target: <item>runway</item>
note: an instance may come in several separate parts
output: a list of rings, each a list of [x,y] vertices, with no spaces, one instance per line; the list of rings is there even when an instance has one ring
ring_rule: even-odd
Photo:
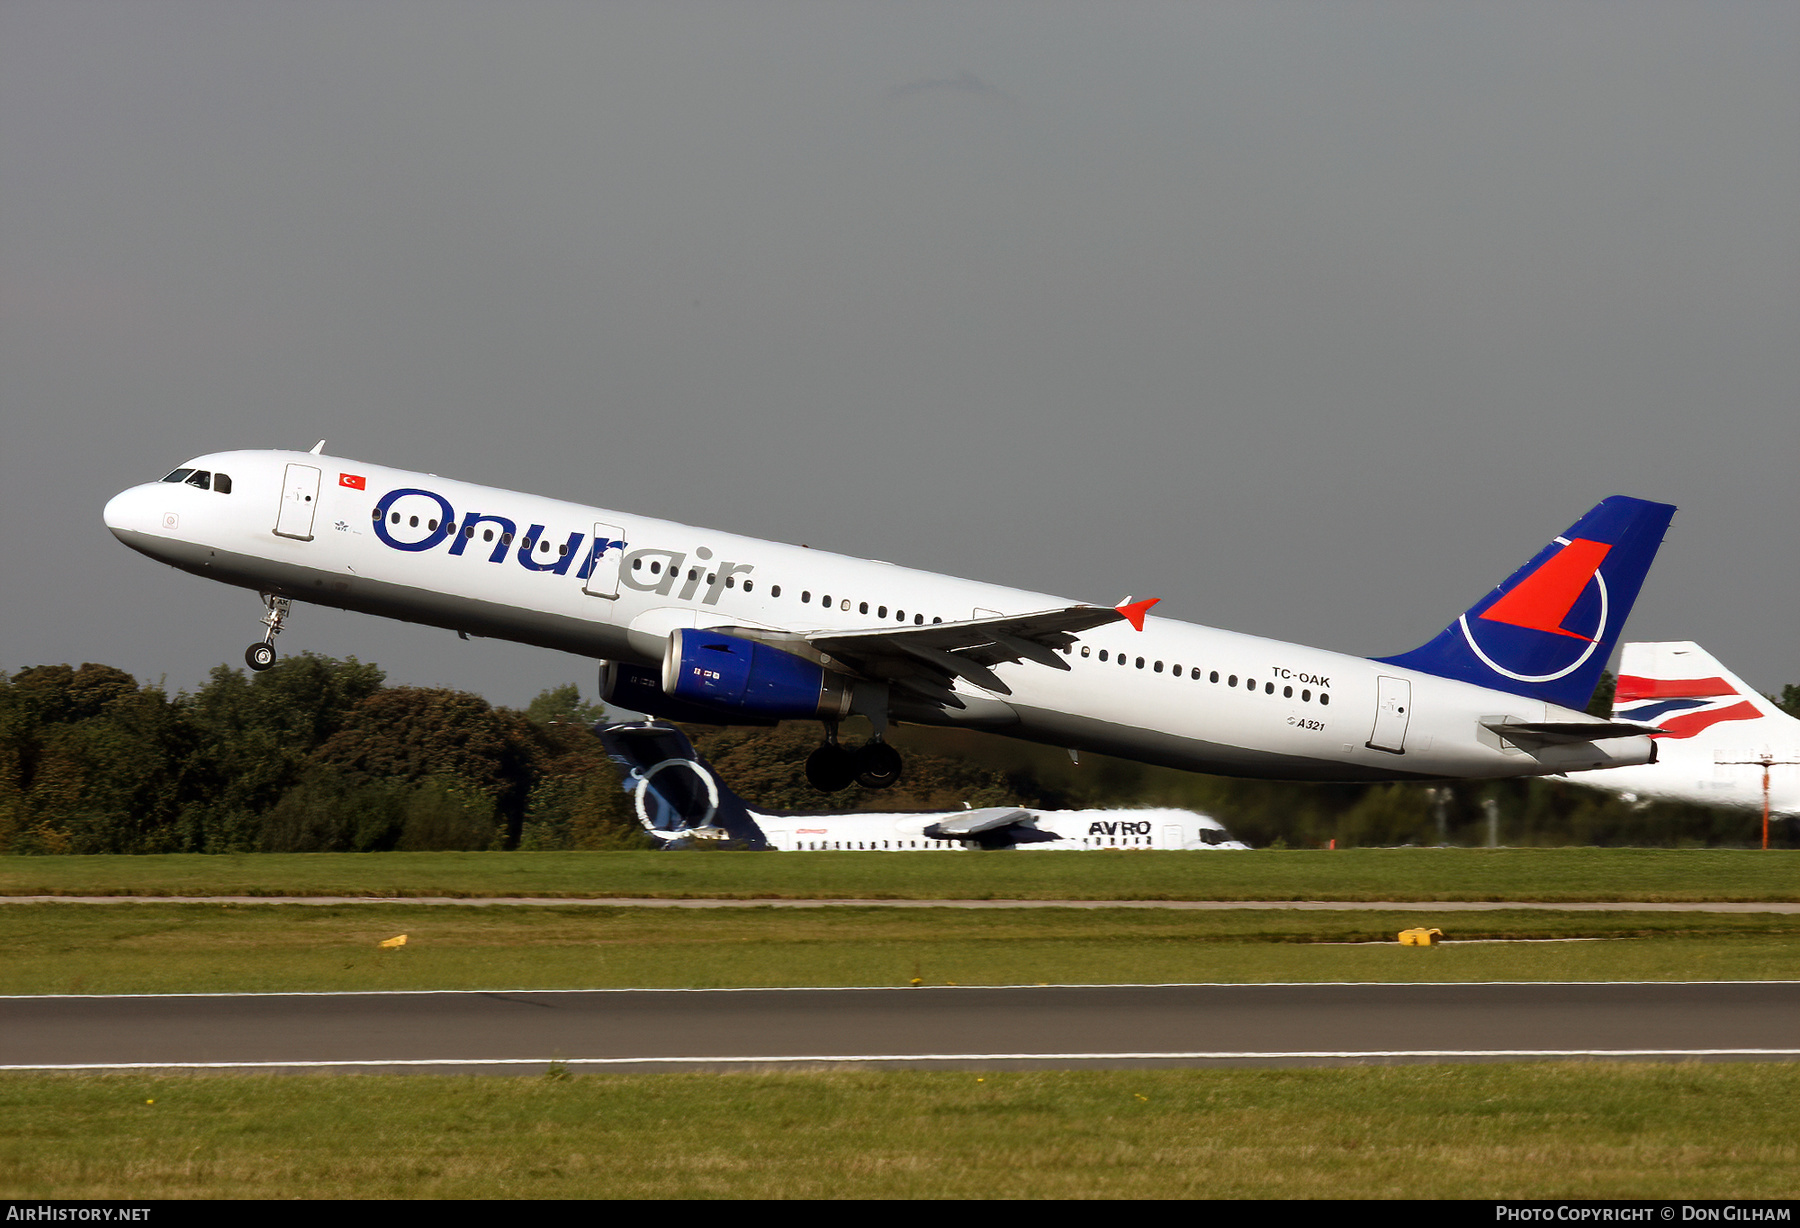
[[[148,996],[37,996],[0,999],[0,1070],[190,1068],[531,1073],[558,1062],[573,1071],[715,1070],[870,1063],[917,1068],[1124,1068],[1140,1066],[1313,1065],[1571,1058],[1792,1060],[1800,1055],[1800,982],[1715,983],[1306,984],[660,991],[458,992]]]

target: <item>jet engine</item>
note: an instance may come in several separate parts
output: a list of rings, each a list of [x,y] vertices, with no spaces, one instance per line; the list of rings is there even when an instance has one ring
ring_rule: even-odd
[[[671,633],[664,656],[660,690],[668,697],[721,710],[736,722],[744,716],[777,719],[821,719],[834,722],[850,714],[854,683],[816,662],[760,642],[711,630],[680,628]]]
[[[646,667],[620,662],[602,662],[600,673],[600,696],[608,705],[662,719],[689,724],[722,726],[726,725],[775,726],[779,721],[773,717],[761,717],[735,712],[728,712],[714,706],[674,699],[664,693],[660,684],[660,667]]]

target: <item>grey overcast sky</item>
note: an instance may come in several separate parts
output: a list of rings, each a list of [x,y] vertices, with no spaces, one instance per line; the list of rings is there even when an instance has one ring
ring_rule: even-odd
[[[1,669],[91,659],[187,690],[257,637],[258,599],[157,566],[112,540],[99,519],[109,495],[211,449],[327,446],[335,453],[1100,601],[1158,594],[1166,615],[1365,655],[1420,644],[1605,494],[1628,493],[1681,506],[1626,635],[1701,641],[1762,690],[1798,681],[1795,469],[1800,442],[1800,4],[1781,2],[1207,3],[598,2],[7,0],[0,4]],[[595,686],[589,661],[303,606],[279,646],[378,661],[395,682],[461,687],[514,706],[565,680]]]

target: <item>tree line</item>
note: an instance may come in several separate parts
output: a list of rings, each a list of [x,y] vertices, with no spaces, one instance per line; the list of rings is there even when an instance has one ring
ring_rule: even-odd
[[[614,848],[647,847],[616,769],[589,727],[604,715],[571,685],[544,691],[524,711],[492,706],[478,696],[442,688],[390,687],[376,665],[300,653],[257,675],[220,665],[198,691],[173,695],[102,664],[39,666],[0,676],[0,851],[13,854]],[[904,728],[893,735],[908,757],[906,775],[894,789],[821,795],[807,786],[801,764],[818,742],[817,725],[793,722],[773,729],[689,729],[696,745],[737,792],[756,808],[787,811],[934,810],[1001,805],[1054,809],[1177,804],[1212,814],[1252,845],[1557,844],[1739,845],[1752,842],[1757,820],[1744,812],[1662,804],[1636,805],[1556,778],[1452,785],[1303,785],[1206,777],[1090,755],[1076,765],[1063,752],[968,731]],[[1800,708],[1800,689],[1789,685],[1781,699],[1790,711]],[[1796,844],[1790,823],[1776,825],[1783,844]]]

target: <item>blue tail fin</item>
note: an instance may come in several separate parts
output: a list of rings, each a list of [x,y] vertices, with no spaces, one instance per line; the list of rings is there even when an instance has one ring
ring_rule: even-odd
[[[765,849],[770,845],[743,801],[730,789],[679,730],[670,725],[648,722],[595,726],[611,760],[622,770],[622,787],[630,794],[637,818],[662,848],[685,847],[695,839],[724,840],[742,848]]]
[[[1629,614],[1675,510],[1673,506],[1621,496],[1608,497],[1426,645],[1382,662],[1577,709],[1586,706]]]

